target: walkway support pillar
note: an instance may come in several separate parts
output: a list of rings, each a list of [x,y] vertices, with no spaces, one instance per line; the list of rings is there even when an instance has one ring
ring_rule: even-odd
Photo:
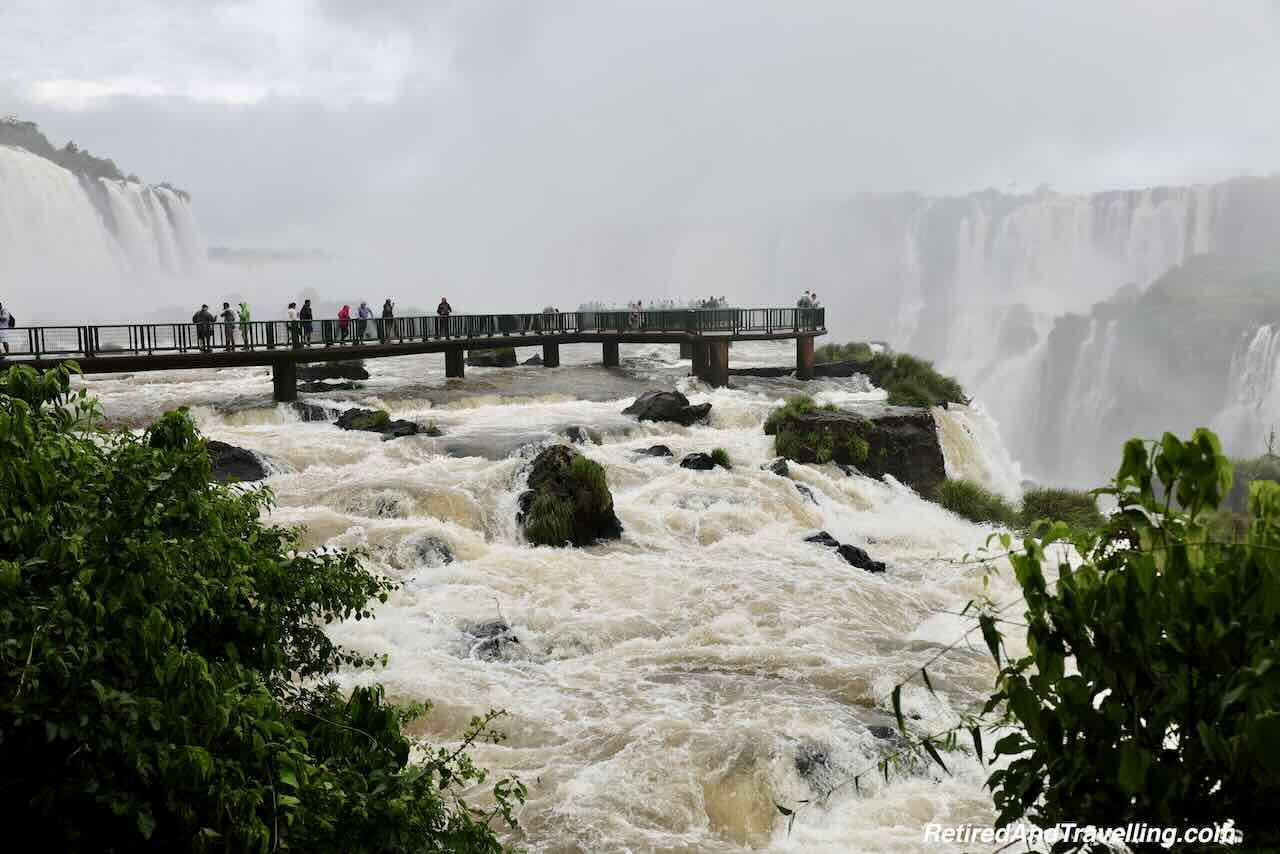
[[[542,363],[543,367],[560,367],[560,355],[558,343],[544,343],[542,346]]]
[[[277,402],[292,402],[297,400],[297,363],[291,359],[277,359],[272,362],[273,399]]]
[[[465,354],[464,349],[460,347],[450,347],[445,350],[445,365],[447,378],[464,378]]]
[[[800,380],[813,380],[815,375],[815,361],[814,340],[813,336],[801,336],[796,339],[796,378]]]
[[[705,379],[707,374],[708,358],[708,344],[704,341],[691,342],[692,354],[691,375],[700,379]]]
[[[603,351],[603,363],[605,367],[618,367],[620,363],[619,347],[619,343],[615,341],[606,341],[602,343]]]
[[[683,360],[688,359],[692,360],[694,355],[694,346],[693,342],[687,341],[679,343],[679,358]]]
[[[729,351],[729,340],[714,340],[707,343],[707,364],[705,380],[712,388],[727,387],[729,379],[728,369]]]

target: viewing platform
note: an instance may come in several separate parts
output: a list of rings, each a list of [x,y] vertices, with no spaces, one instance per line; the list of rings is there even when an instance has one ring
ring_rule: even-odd
[[[796,377],[813,379],[815,337],[826,333],[824,308],[722,308],[712,309],[465,315],[350,319],[344,329],[339,320],[213,322],[205,350],[196,323],[24,327],[4,331],[11,351],[5,363],[21,363],[44,369],[71,358],[77,360],[85,374],[124,373],[186,369],[271,366],[276,401],[296,400],[297,364],[358,358],[365,359],[443,352],[447,378],[462,378],[467,351],[541,346],[543,368],[560,366],[560,344],[601,343],[604,367],[617,367],[621,343],[679,344],[682,357],[692,360],[692,373],[714,387],[728,385],[731,341],[796,340]]]

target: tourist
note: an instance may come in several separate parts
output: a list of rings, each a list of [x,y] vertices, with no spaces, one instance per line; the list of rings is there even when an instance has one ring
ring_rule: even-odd
[[[208,304],[202,304],[201,308],[192,316],[192,323],[195,324],[199,350],[203,352],[212,352],[213,325],[216,319],[209,311]]]
[[[249,350],[251,341],[251,316],[249,307],[247,303],[242,301],[239,305],[238,317],[240,322],[243,349]]]
[[[9,330],[16,327],[16,319],[13,314],[8,311],[2,303],[0,303],[0,347],[5,355],[9,354],[10,350],[10,335]]]
[[[811,298],[807,289],[799,299],[796,304],[797,308],[808,308],[812,306]]]
[[[234,349],[235,328],[236,314],[231,308],[229,302],[224,301],[222,309],[219,316],[222,319],[224,328],[224,341],[225,349],[229,351]]]
[[[288,336],[292,346],[296,348],[301,346],[301,340],[298,321],[297,302],[290,302],[288,305],[287,315],[288,321]]]
[[[381,313],[381,318],[379,322],[379,338],[382,343],[387,343],[392,332],[392,327],[394,323],[394,305],[389,298],[384,301]]]
[[[368,321],[373,316],[372,311],[365,300],[361,302],[357,311],[358,319],[356,323],[356,343],[362,343],[367,333]]]
[[[309,346],[312,342],[313,326],[312,322],[313,318],[313,312],[310,299],[305,299],[302,307],[299,312],[299,318],[302,322],[302,330],[305,336],[306,342]]]
[[[810,293],[811,308],[817,308],[821,307],[821,304],[816,293]]]
[[[350,306],[344,303],[337,313],[340,337],[340,342],[345,343],[348,336],[350,321]]]

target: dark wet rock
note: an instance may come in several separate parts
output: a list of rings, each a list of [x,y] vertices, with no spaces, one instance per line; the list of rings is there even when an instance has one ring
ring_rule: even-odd
[[[815,495],[809,487],[800,483],[795,483],[794,485],[797,491],[816,505],[818,501]]]
[[[533,366],[539,366],[543,365],[543,360],[541,354],[536,354],[523,362],[522,365]]]
[[[890,726],[876,725],[872,725],[867,728],[869,733],[876,738],[882,740],[887,741],[895,745],[902,743],[904,739],[901,733],[895,728]]]
[[[730,368],[728,372],[729,376],[740,376],[766,378],[778,378],[791,376],[795,372],[795,368],[781,367],[757,367],[755,368]]]
[[[824,530],[805,538],[805,542],[812,543],[832,548],[838,548],[840,545],[839,541],[837,540]]]
[[[352,408],[342,413],[334,423],[342,429],[381,433],[386,440],[419,434],[422,430],[418,424],[405,420],[392,420],[386,411]]]
[[[260,458],[252,451],[215,440],[208,440],[207,449],[213,468],[213,479],[224,482],[249,482],[261,480],[268,476],[268,471]]]
[[[855,467],[851,465],[836,463],[836,467],[840,470],[847,476],[852,477],[860,474],[859,470]]]
[[[492,349],[468,350],[466,364],[473,367],[512,367],[518,364],[517,356],[514,348],[510,347]]]
[[[813,743],[803,743],[796,750],[793,761],[797,774],[812,784],[819,784],[825,782],[832,772],[832,762],[829,750],[824,746]]]
[[[837,552],[848,564],[873,573],[882,573],[886,571],[885,563],[873,560],[865,550],[849,544],[838,545]]]
[[[818,410],[786,413],[775,424],[777,451],[791,460],[804,463],[834,463],[853,466],[867,476],[878,478],[888,474],[922,494],[931,494],[945,478],[945,467],[935,421],[929,409],[878,405],[860,408],[857,412]]]
[[[455,557],[447,543],[435,536],[424,534],[416,534],[403,539],[391,552],[391,563],[401,569],[434,568],[454,563]]]
[[[368,380],[370,375],[364,367],[364,362],[357,360],[337,360],[308,364],[298,364],[297,369],[297,379],[301,381],[332,380]]]
[[[814,368],[814,377],[819,378],[849,378],[862,372],[862,367],[855,361],[840,361],[828,363],[816,364]]]
[[[636,450],[638,454],[656,457],[674,457],[671,448],[665,445],[658,444],[645,449]]]
[[[598,432],[590,429],[579,426],[572,426],[563,430],[563,434],[572,443],[581,445],[588,444],[594,444],[598,445],[602,443],[602,437]]]
[[[782,477],[789,477],[789,466],[787,460],[781,456],[769,463],[761,465],[761,469],[771,472]]]
[[[462,627],[463,634],[470,643],[469,657],[485,661],[490,661],[506,657],[512,652],[514,647],[520,644],[519,639],[506,622],[501,619],[487,622],[467,624]]]
[[[312,393],[323,393],[337,391],[348,391],[361,389],[363,386],[357,383],[349,381],[334,383],[319,381],[299,382],[297,388],[299,392]]]
[[[716,463],[710,454],[698,452],[687,454],[680,462],[680,466],[683,468],[702,471],[715,469]]]
[[[566,445],[555,445],[540,452],[533,461],[528,479],[528,490],[520,496],[517,520],[529,541],[536,545],[565,546],[585,546],[601,540],[616,539],[622,536],[622,524],[616,515],[603,468]]]
[[[672,422],[687,426],[706,418],[711,408],[711,404],[690,405],[687,397],[677,391],[647,391],[639,396],[634,403],[622,410],[623,414],[634,415],[641,421]]]
[[[293,402],[293,407],[302,422],[330,422],[340,413],[335,410],[318,405],[300,402]]]

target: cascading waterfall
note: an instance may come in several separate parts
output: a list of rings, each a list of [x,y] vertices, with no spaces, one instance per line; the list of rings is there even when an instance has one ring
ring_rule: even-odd
[[[1252,456],[1262,451],[1269,432],[1280,429],[1280,349],[1280,331],[1273,325],[1260,326],[1251,336],[1245,336],[1232,359],[1225,406],[1212,425],[1229,451]]]
[[[19,148],[0,145],[0,279],[4,284],[3,300],[27,323],[40,317],[82,321],[94,314],[120,320],[122,311],[136,310],[149,282],[198,273],[205,267],[205,242],[187,201],[167,187],[153,187],[139,183],[80,177],[48,160]]]

